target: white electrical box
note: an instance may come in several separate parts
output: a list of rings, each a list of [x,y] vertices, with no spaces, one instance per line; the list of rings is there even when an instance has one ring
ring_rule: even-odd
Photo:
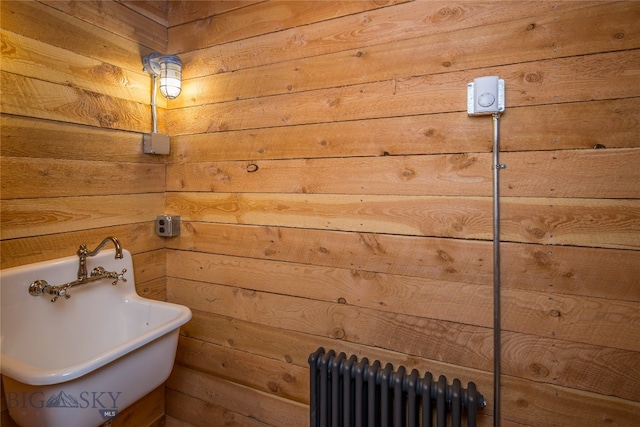
[[[484,115],[504,112],[505,106],[504,81],[496,76],[487,76],[477,78],[472,82],[468,83],[467,87],[468,91],[467,107],[468,115]]]

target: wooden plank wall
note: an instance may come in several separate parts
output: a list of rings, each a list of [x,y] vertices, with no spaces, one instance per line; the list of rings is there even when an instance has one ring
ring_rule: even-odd
[[[639,2],[399,1],[281,1],[169,2],[169,52],[179,54],[184,63],[183,95],[168,105],[167,124],[174,150],[167,171],[167,212],[183,216],[182,235],[167,242],[167,299],[192,307],[194,318],[182,331],[177,364],[167,386],[167,425],[306,425],[308,421],[308,355],[321,346],[477,383],[488,402],[480,425],[493,424],[491,153],[492,118],[466,116],[466,83],[482,75],[498,75],[505,80],[507,109],[501,119],[501,170],[502,284],[502,425],[627,426],[636,424],[640,411],[640,125],[640,8]]]
[[[1,1],[2,62],[0,107],[1,114],[1,267],[6,268],[75,254],[81,242],[94,248],[105,236],[115,235],[133,255],[138,292],[145,296],[162,300],[166,297],[164,240],[154,234],[153,218],[164,210],[165,159],[142,154],[142,133],[151,130],[150,94],[152,78],[142,71],[141,55],[154,51],[166,52],[167,46],[166,3],[153,2],[146,5],[112,1],[95,2],[49,1]],[[157,425],[164,416],[164,391],[161,387],[121,414],[114,425],[131,426]],[[2,397],[2,425],[12,425]],[[164,103],[160,116],[164,118]]]

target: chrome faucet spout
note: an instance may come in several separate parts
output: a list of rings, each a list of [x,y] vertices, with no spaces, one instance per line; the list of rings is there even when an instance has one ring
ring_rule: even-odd
[[[79,259],[79,266],[77,276],[79,282],[83,282],[87,279],[86,260],[87,257],[92,257],[98,254],[104,247],[109,241],[113,242],[116,252],[115,259],[123,259],[123,254],[121,245],[119,241],[116,237],[107,237],[92,251],[88,251],[88,250],[85,244],[81,244],[77,252]]]
[[[115,259],[123,259],[123,254],[121,245],[119,241],[116,237],[107,237],[92,251],[86,253],[86,257],[91,257],[97,255],[109,241],[113,242],[116,250]]]

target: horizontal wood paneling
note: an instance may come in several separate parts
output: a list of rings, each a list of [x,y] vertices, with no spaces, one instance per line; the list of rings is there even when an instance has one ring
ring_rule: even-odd
[[[183,330],[185,345],[180,347],[178,359],[187,366],[211,373],[215,371],[225,378],[242,383],[257,382],[260,378],[247,378],[246,373],[236,362],[224,363],[225,356],[211,360],[209,352],[197,351],[208,346],[207,341],[221,347],[210,350],[217,355],[235,354],[242,359],[263,361],[267,357],[270,363],[290,364],[292,373],[308,367],[306,350],[311,353],[314,345],[337,348],[363,356],[377,357],[384,361],[405,365],[409,369],[430,370],[452,375],[454,367],[435,360],[427,360],[392,352],[378,348],[367,355],[368,350],[357,343],[307,335],[242,321],[207,312],[195,311],[193,319]],[[638,353],[568,342],[553,338],[545,338],[519,333],[503,333],[505,343],[504,372],[512,376],[523,376],[529,380],[541,383],[551,383],[562,386],[579,383],[582,389],[597,393],[625,398],[635,394],[634,381],[624,382],[627,375],[637,376]],[[463,374],[462,381],[485,379],[487,383],[478,382],[489,394],[490,384],[489,375],[470,370]],[[292,387],[293,380],[271,373],[266,373],[275,383],[274,390]],[[292,399],[306,402],[309,394],[303,389]],[[267,384],[262,384],[261,389],[267,390]],[[250,338],[260,331],[259,337]],[[611,369],[612,365],[623,369]],[[252,339],[257,340],[253,343],[247,342]]]
[[[252,418],[229,410],[225,408],[174,390],[168,387],[166,392],[168,397],[166,408],[168,414],[171,413],[180,412],[182,419],[178,419],[167,415],[165,427],[208,427],[213,419],[223,422],[227,425],[236,425],[250,427],[264,427],[265,424]]]
[[[558,12],[593,6],[593,2],[564,2],[553,4],[542,2],[527,2],[526,7],[517,1],[496,3],[488,2],[478,2],[471,0],[449,4],[437,2],[408,2],[394,6],[393,9],[385,8],[325,21],[314,25],[307,25],[254,37],[249,42],[245,39],[204,48],[210,42],[205,38],[199,41],[198,48],[180,55],[185,60],[185,77],[188,78],[244,69],[297,59],[310,57],[408,39],[417,38],[485,25],[508,22],[526,17],[544,15],[554,10]],[[198,22],[206,26],[210,15],[203,11]],[[170,36],[170,50],[175,51],[180,40]],[[225,5],[235,2],[219,2]]]
[[[514,21],[461,29],[456,32],[447,32],[372,46],[306,58],[295,61],[216,74],[188,81],[188,95],[179,99],[178,106],[199,105],[225,101],[332,87],[334,82],[339,81],[343,86],[416,76],[502,65],[506,56],[513,63],[617,50],[638,48],[638,28],[634,25],[640,18],[640,12],[626,2],[615,5],[604,5],[561,13],[556,11],[536,18],[534,24],[530,17]],[[543,79],[542,75],[531,75],[527,78]],[[438,46],[438,50],[422,48],[426,46]],[[592,31],[593,26],[600,26],[599,31]],[[500,44],[499,52],[494,48]]]
[[[487,123],[482,120],[469,120],[467,113],[446,113],[446,114],[399,117],[233,131],[173,136],[172,162],[179,163],[216,162],[238,160],[292,159],[305,158],[400,155],[475,152],[491,152],[491,142],[487,136]],[[557,104],[509,109],[508,120],[501,120],[501,148],[506,151],[594,148],[598,143],[609,148],[637,146],[636,134],[640,133],[640,122],[635,118],[640,114],[637,98],[601,101]],[[530,151],[527,155],[537,155]]]
[[[91,58],[23,36],[6,31],[0,31],[3,43],[3,57],[12,59],[3,63],[3,71],[63,85],[69,87],[69,74],[75,75],[73,87],[90,91],[94,90],[96,86],[103,86],[101,94],[106,95],[124,97],[128,100],[147,103],[150,98],[150,80],[148,75],[140,72],[134,72]]]
[[[164,54],[167,50],[167,26],[165,22],[156,22],[157,15],[163,15],[166,22],[166,2],[148,2],[152,4],[158,3],[158,8],[145,8],[143,13],[139,13],[140,9],[134,11],[128,7],[125,2],[113,1],[101,2],[100,7],[96,8],[94,4],[87,2],[38,0],[42,3],[88,23],[116,34],[139,45],[144,46]],[[150,12],[154,12],[150,18]]]
[[[490,196],[492,189],[491,153],[466,153],[450,155],[374,157],[356,158],[305,159],[221,162],[178,163],[168,165],[167,190],[187,192],[199,191],[208,192],[305,193],[379,195]],[[514,197],[565,197],[569,195],[587,198],[640,198],[640,173],[636,166],[640,161],[638,150],[561,150],[533,152],[505,153],[500,159],[508,167],[501,176],[501,194]],[[532,173],[538,173],[540,179],[530,180]],[[610,185],[611,180],[617,181],[614,189]],[[297,180],[290,179],[293,174]]]
[[[172,27],[192,21],[198,20],[204,16],[212,16],[244,7],[263,1],[264,0],[229,0],[222,2],[213,1],[207,2],[196,2],[190,1],[186,2],[179,0],[169,0],[167,5],[169,13],[168,20],[168,26]],[[178,44],[182,41],[177,40]]]
[[[75,231],[86,229],[140,222],[142,218],[150,221],[155,219],[155,215],[164,209],[164,198],[162,193],[138,194],[130,195],[24,199],[4,200],[0,209],[1,213],[2,237],[8,239]]]
[[[168,25],[168,1],[152,1],[150,2],[142,0],[115,0],[127,7],[162,25],[163,32],[165,31]],[[136,19],[135,25],[138,21]]]
[[[174,369],[167,383],[170,388],[179,392],[190,395],[205,401],[209,399],[214,400],[216,406],[231,407],[235,409],[234,411],[246,417],[259,420],[268,425],[303,425],[308,422],[308,407],[302,404],[263,393],[252,388],[243,386],[209,375],[198,372],[178,365]],[[211,415],[216,415],[215,411]]]
[[[272,358],[290,363],[295,346],[302,366],[316,345],[350,350],[372,358],[381,347],[394,354],[424,357],[431,366],[473,378],[491,399],[491,347],[489,330],[491,319],[491,136],[489,120],[468,117],[465,110],[465,84],[477,76],[497,74],[506,81],[507,109],[501,119],[501,204],[501,228],[502,244],[502,299],[504,314],[503,422],[530,425],[595,425],[632,422],[640,397],[625,372],[637,372],[637,342],[638,276],[638,177],[635,167],[638,147],[637,80],[640,9],[630,2],[499,3],[483,2],[409,2],[280,31],[218,41],[208,36],[182,55],[186,65],[184,94],[167,113],[175,147],[167,173],[167,209],[183,216],[183,235],[168,243],[168,296],[202,311],[185,330],[185,365],[211,375],[205,366],[209,356],[222,354],[217,348],[195,352],[196,340],[246,353],[255,364],[273,347]],[[215,368],[213,375],[277,395],[264,384],[278,368],[249,381],[241,368]],[[209,25],[219,17],[205,11],[188,26]],[[181,420],[188,415],[173,405],[170,415]],[[191,393],[190,403],[210,399]],[[237,19],[253,12],[248,5]],[[474,327],[474,340],[464,337]]]
[[[189,255],[178,252],[167,258],[171,276],[197,281],[214,283],[266,292],[277,293],[398,313],[402,313],[444,320],[457,320],[480,326],[491,327],[491,290],[488,286],[370,272],[362,272],[346,269],[282,262],[208,254],[195,254]],[[215,278],[210,275],[211,269],[217,271]],[[426,298],[433,302],[429,304],[422,303]]]
[[[409,196],[313,195],[279,194],[276,200],[271,194],[203,193],[170,193],[167,197],[167,210],[173,214],[182,214],[185,220],[270,226],[280,226],[362,232],[490,240],[492,236],[491,198]],[[501,235],[505,241],[617,248],[640,248],[640,225],[636,220],[640,214],[640,201],[636,200],[561,199],[511,198],[504,197],[502,203]]]
[[[1,127],[1,174],[2,190],[0,244],[1,267],[5,268],[74,255],[82,242],[93,248],[107,236],[115,236],[133,256],[137,291],[145,297],[166,300],[166,269],[163,239],[155,235],[153,218],[164,210],[165,174],[165,159],[142,154],[142,134],[151,128],[150,94],[151,78],[142,71],[141,56],[151,50],[166,50],[166,25],[158,24],[119,2],[66,2],[4,1],[0,4],[2,18]],[[159,426],[164,415],[164,387],[160,387],[129,408],[122,408],[113,426]],[[3,405],[2,423],[8,422],[9,416]],[[164,117],[165,102],[161,101],[160,120]],[[3,328],[20,326],[2,324]]]
[[[167,247],[180,250],[204,252],[254,258],[260,258],[350,269],[360,272],[366,277],[369,271],[475,284],[492,283],[491,242],[461,241],[453,239],[427,238],[416,239],[409,236],[379,235],[363,233],[335,232],[321,230],[186,222],[183,226],[180,236],[167,242]],[[503,286],[576,295],[607,297],[640,302],[640,290],[635,284],[640,271],[640,255],[637,251],[505,243],[501,245],[504,277]]]
[[[0,151],[3,157],[43,158],[88,161],[97,161],[110,162],[115,168],[127,166],[118,163],[157,164],[163,164],[165,160],[162,156],[150,156],[142,153],[142,135],[137,132],[127,132],[32,118],[7,115],[3,115],[0,119],[0,124],[2,128],[2,144]]]
[[[404,115],[427,114],[461,111],[466,105],[466,84],[477,76],[478,70],[410,77],[402,80],[389,80],[322,89],[214,104],[206,104],[174,110],[166,124],[176,135],[220,131],[367,119]],[[505,90],[510,108],[545,104],[635,97],[640,96],[640,90],[635,89],[636,76],[640,65],[640,59],[635,51],[623,51],[485,68],[481,74],[502,76],[512,83]],[[190,98],[188,86],[184,85],[185,100]],[[614,86],[605,84],[613,78],[620,84]],[[589,74],[582,73],[586,69],[590,70]],[[213,87],[211,94],[216,95]]]
[[[85,243],[89,246],[99,244],[105,236],[112,235],[118,237],[124,248],[128,249],[134,256],[139,253],[156,250],[164,246],[164,240],[153,233],[154,225],[152,221],[143,222],[69,232],[28,237],[19,239],[3,239],[0,243],[0,254],[2,261],[2,268],[5,268],[73,255],[81,243]]]
[[[2,72],[0,76],[2,87],[0,106],[2,110],[9,114],[108,128],[125,130],[151,132],[151,108],[147,105],[78,88],[50,83],[13,74]],[[158,111],[160,118],[163,112]],[[159,126],[160,131],[164,129]]]
[[[113,420],[111,425],[115,427],[140,426],[162,426],[160,422],[164,412],[164,405],[165,399],[164,386],[160,386],[155,389],[123,411]]]
[[[244,2],[244,7],[237,8],[233,14],[222,14],[221,6],[213,5],[178,6],[172,7],[172,12],[178,16],[172,17],[169,31],[170,45],[171,50],[179,53],[268,33],[281,31],[285,29],[298,27],[342,16],[356,13],[407,1],[408,0],[385,0],[373,3],[335,0],[330,1],[278,2],[274,3],[256,2]],[[183,25],[174,26],[174,23],[189,20],[188,15],[194,20]],[[190,36],[196,30],[201,37],[195,38]],[[231,2],[233,6],[240,6],[239,2]],[[201,18],[206,16],[210,18],[202,22]],[[222,7],[227,9],[232,5]]]
[[[136,268],[135,277],[136,275],[136,282],[142,282],[140,283],[148,282],[152,280],[162,279],[163,281],[166,277],[166,254],[164,248],[143,253],[133,256],[133,261]]]
[[[2,15],[2,26],[3,30],[9,31],[49,45],[104,62],[106,66],[111,65],[143,74],[141,60],[142,56],[154,50],[140,44],[136,41],[128,40],[115,32],[97,26],[93,24],[36,1],[18,1],[3,1],[0,5],[0,11]],[[161,34],[155,34],[155,38],[162,40],[165,34],[163,29]],[[140,30],[145,26],[141,15]],[[95,12],[99,13],[100,8],[94,7]],[[73,83],[74,77],[70,75],[70,82]],[[60,27],[64,27],[64,31],[60,31]]]
[[[362,274],[351,270],[223,256],[197,254],[187,255],[177,254],[168,258],[171,274],[199,282],[223,284],[234,288],[290,295],[344,305],[348,308],[361,307],[393,313],[460,322],[488,327],[492,326],[492,289],[486,285],[471,285],[376,273]],[[638,371],[640,361],[637,350],[625,351],[612,348],[610,337],[599,337],[586,326],[594,321],[590,319],[599,312],[615,313],[619,316],[628,316],[627,334],[636,334],[634,324],[639,303],[626,303],[590,298],[569,298],[556,294],[542,294],[514,289],[504,289],[505,303],[518,308],[504,317],[503,329],[521,333],[506,333],[505,373],[512,375],[527,374],[528,379],[566,385],[579,380],[585,389],[632,399],[635,392],[634,381],[627,382],[623,380]],[[561,341],[563,332],[576,325],[585,325],[585,331],[572,331],[572,337],[582,336],[583,344]],[[206,297],[207,312],[216,312],[217,305],[225,302]],[[578,368],[577,360],[583,360],[589,367]],[[606,321],[595,321],[598,328],[606,327]],[[517,301],[530,301],[530,306],[519,306]],[[200,339],[207,339],[187,332],[189,336]],[[522,321],[534,317],[539,319],[534,322]],[[183,289],[172,291],[172,297]],[[637,337],[630,337],[630,341],[637,341]],[[489,370],[490,366],[477,367]],[[171,286],[181,286],[176,281]],[[216,271],[214,278],[210,271]]]
[[[288,399],[299,401],[308,404],[309,386],[308,367],[295,366],[285,362],[263,357],[256,357],[248,353],[214,345],[209,342],[185,337],[180,337],[180,350],[177,356],[177,362],[181,365],[226,379],[269,393]],[[255,375],[245,375],[250,371]]]
[[[98,161],[57,160],[53,165],[50,159],[38,159],[10,158],[4,157],[0,165],[6,185],[2,192],[2,199],[10,199],[106,195],[140,193],[162,193],[164,189],[164,183],[158,179],[164,176],[164,165],[141,164],[137,163],[110,163]]]

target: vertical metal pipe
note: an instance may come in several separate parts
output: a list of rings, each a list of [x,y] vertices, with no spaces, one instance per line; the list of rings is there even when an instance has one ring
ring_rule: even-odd
[[[157,90],[157,75],[153,74],[153,79],[152,99],[151,103],[152,115],[153,133],[157,133],[158,131],[157,118],[156,106]]]
[[[494,426],[499,427],[500,423],[500,383],[501,335],[500,312],[500,225],[499,202],[499,172],[504,166],[499,163],[499,113],[494,113],[493,116],[493,277],[494,299],[493,303],[494,307],[494,415]]]

